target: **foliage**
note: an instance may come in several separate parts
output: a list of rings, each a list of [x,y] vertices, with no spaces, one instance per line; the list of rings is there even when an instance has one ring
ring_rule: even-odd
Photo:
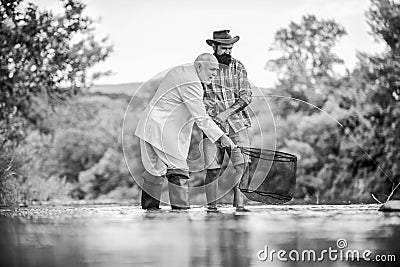
[[[383,41],[386,45],[387,51],[379,55],[372,55],[360,54],[360,63],[357,70],[365,81],[365,86],[363,92],[366,96],[363,105],[365,107],[365,118],[369,124],[360,125],[355,129],[368,128],[368,131],[361,132],[360,136],[372,156],[372,159],[379,164],[379,168],[373,168],[369,171],[376,177],[376,181],[372,185],[376,192],[388,196],[400,180],[400,168],[398,164],[400,157],[400,123],[398,119],[400,114],[400,39],[400,2],[391,0],[372,0],[367,14],[368,22],[371,28],[372,33],[377,40]],[[365,171],[365,166],[358,171]]]
[[[111,47],[106,45],[106,40],[96,41],[94,35],[93,21],[82,13],[86,5],[74,0],[63,0],[64,14],[56,15],[49,11],[43,11],[31,3],[26,4],[21,0],[2,0],[0,6],[0,108],[0,149],[12,149],[23,139],[29,126],[33,126],[46,134],[49,130],[45,119],[56,105],[62,103],[71,96],[80,92],[89,82],[87,72],[88,68],[105,59],[111,51]]]
[[[279,80],[273,91],[273,95],[277,95],[281,97],[273,99],[273,112],[276,116],[278,148],[298,155],[298,184],[296,197],[311,201],[335,201],[335,199],[328,199],[323,193],[332,187],[337,169],[335,159],[338,155],[341,143],[341,133],[337,121],[353,111],[344,109],[340,106],[334,94],[342,90],[343,82],[339,75],[334,72],[334,65],[344,63],[331,51],[335,44],[346,32],[344,28],[333,20],[323,20],[311,15],[303,17],[300,23],[291,22],[288,27],[278,30],[275,36],[275,40],[272,48],[283,54],[277,59],[270,60],[266,66],[278,72]]]
[[[0,164],[5,167],[0,175],[2,193],[0,200],[10,199],[5,192],[15,196],[9,203],[29,198],[34,199],[28,192],[32,192],[36,186],[40,192],[50,192],[46,195],[63,194],[60,190],[52,187],[63,187],[63,181],[56,177],[50,176],[43,180],[37,180],[33,183],[26,177],[31,175],[31,170],[23,168],[36,160],[36,164],[43,161],[36,158],[23,158],[26,153],[18,154],[21,149],[18,145],[25,142],[27,136],[38,131],[41,140],[47,136],[54,136],[54,125],[50,125],[50,118],[58,106],[67,104],[69,98],[84,91],[85,87],[89,86],[92,80],[88,74],[88,69],[106,58],[112,50],[105,39],[97,41],[94,36],[94,22],[88,17],[83,14],[85,5],[75,0],[63,0],[64,12],[60,14],[54,14],[49,11],[43,10],[31,3],[26,3],[21,0],[0,0],[0,149],[1,153]],[[58,167],[51,164],[55,162],[51,157],[41,168],[50,167],[54,169]],[[95,73],[93,78],[100,75]],[[37,150],[33,150],[30,155]]]
[[[127,102],[123,99],[112,100],[105,96],[91,96],[75,97],[69,101],[68,105],[57,107],[53,115],[48,118],[51,131],[53,135],[43,135],[38,130],[32,131],[18,149],[16,153],[24,164],[19,168],[22,176],[20,192],[26,201],[46,201],[80,199],[95,199],[110,194],[116,198],[120,193],[133,199],[137,199],[138,190],[134,188],[134,183],[126,167],[119,139],[124,112]],[[131,190],[131,195],[128,194],[127,189]]]
[[[17,202],[18,194],[17,192],[18,188],[17,175],[15,171],[15,166],[13,163],[13,159],[10,153],[2,153],[0,156],[0,206],[7,206],[13,204]]]
[[[336,42],[346,31],[332,21],[320,21],[311,16],[303,18],[300,24],[291,23],[288,28],[278,31],[274,45],[283,51],[282,58],[268,62],[270,66],[281,74],[274,93],[293,98],[276,101],[278,132],[278,147],[299,155],[297,198],[314,202],[340,202],[344,201],[363,202],[372,202],[371,192],[384,201],[400,179],[399,165],[400,145],[398,138],[400,134],[398,95],[400,77],[399,68],[399,36],[400,7],[394,1],[384,0],[373,0],[367,15],[368,22],[376,39],[385,40],[388,51],[380,55],[359,54],[359,62],[356,68],[342,77],[333,72],[333,64],[342,62],[330,52]],[[315,46],[311,44],[317,44],[323,48],[319,51],[312,50]],[[321,93],[318,98],[316,88]],[[309,85],[314,81],[314,87]]]
[[[300,23],[291,22],[287,28],[283,28],[277,31],[274,38],[274,42],[271,48],[282,55],[278,58],[268,61],[267,66],[270,70],[277,72],[279,81],[277,87],[281,95],[295,98],[322,107],[328,95],[334,91],[337,86],[334,79],[335,75],[334,68],[336,64],[343,64],[343,60],[337,57],[332,51],[332,49],[338,40],[346,34],[345,29],[333,20],[328,20],[318,19],[313,15],[303,16]],[[298,102],[281,101],[282,108],[298,111],[303,110],[314,111],[309,105]]]

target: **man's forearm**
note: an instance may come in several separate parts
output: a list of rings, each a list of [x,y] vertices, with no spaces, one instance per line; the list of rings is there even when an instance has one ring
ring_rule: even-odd
[[[241,98],[239,98],[233,105],[228,108],[230,110],[231,110],[230,116],[231,115],[238,112],[242,110],[249,105],[250,101],[246,101]],[[250,98],[251,100],[251,97]]]
[[[244,100],[243,103],[245,104],[240,103],[239,104],[238,101],[230,107],[220,113],[216,116],[216,120],[217,119],[223,122],[224,120],[225,122],[228,118],[230,116],[238,112],[243,109],[247,106],[247,104]]]

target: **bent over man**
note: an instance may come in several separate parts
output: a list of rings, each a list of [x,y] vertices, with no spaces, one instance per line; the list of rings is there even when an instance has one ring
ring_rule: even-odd
[[[204,91],[202,83],[209,84],[211,80],[216,74],[218,67],[218,61],[213,55],[205,53],[197,57],[193,65],[179,66],[170,70],[163,79],[150,103],[142,115],[134,134],[140,138],[141,156],[145,171],[142,176],[143,182],[141,204],[143,209],[159,209],[162,184],[165,176],[168,181],[170,204],[173,209],[189,209],[189,197],[188,188],[189,170],[186,160],[188,155],[193,125],[195,121],[211,142],[220,141],[225,147],[236,147],[233,143],[207,114],[203,103]]]

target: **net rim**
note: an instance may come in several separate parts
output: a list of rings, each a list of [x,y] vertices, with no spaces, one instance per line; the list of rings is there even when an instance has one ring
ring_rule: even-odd
[[[256,157],[256,156],[261,159],[270,161],[287,162],[297,162],[297,158],[295,155],[285,152],[275,150],[265,149],[250,147],[246,147],[238,146],[242,153],[246,155]],[[264,151],[273,155],[272,158],[267,158],[261,156]]]

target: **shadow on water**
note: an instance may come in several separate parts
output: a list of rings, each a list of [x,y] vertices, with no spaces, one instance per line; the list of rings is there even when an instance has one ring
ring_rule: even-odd
[[[232,207],[222,207],[219,213],[208,213],[200,206],[189,211],[175,212],[166,207],[156,212],[146,212],[135,206],[103,205],[101,206],[79,206],[39,207],[11,210],[0,210],[0,266],[234,266],[398,266],[400,254],[400,218],[398,213],[380,213],[376,205],[328,206],[251,206],[251,213],[237,213]],[[394,254],[398,262],[373,262],[342,260],[331,260],[325,253],[323,261],[299,261],[289,259],[289,252],[295,258],[295,251],[315,250],[317,259],[322,250],[330,248],[337,251],[336,256],[349,250],[372,250],[372,256]],[[285,251],[287,261],[279,260],[276,254],[280,250]],[[344,239],[348,246],[338,249],[338,239]],[[273,249],[277,252],[270,255]]]

